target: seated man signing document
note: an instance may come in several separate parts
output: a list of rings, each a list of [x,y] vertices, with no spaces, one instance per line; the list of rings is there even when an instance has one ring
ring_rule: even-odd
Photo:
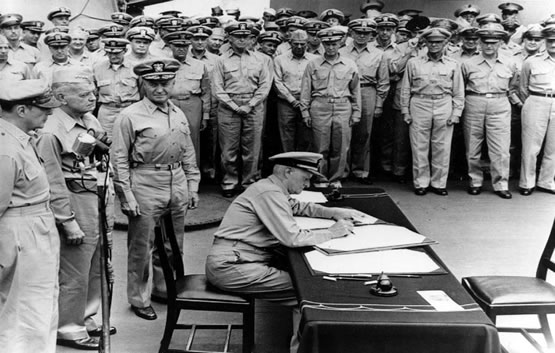
[[[257,298],[273,301],[293,308],[293,325],[295,332],[291,341],[291,351],[296,352],[298,342],[296,333],[300,316],[294,289],[290,275],[279,263],[280,257],[276,251],[280,246],[295,247],[310,246],[350,234],[353,228],[352,220],[364,218],[366,215],[356,210],[325,207],[317,204],[301,202],[291,197],[290,194],[299,194],[310,182],[312,175],[322,176],[318,171],[318,164],[322,158],[321,154],[305,152],[288,152],[269,157],[275,164],[272,175],[253,184],[234,200],[226,212],[219,228],[215,234],[214,242],[206,260],[206,274],[208,279],[214,286],[227,291],[251,295]],[[334,219],[338,221],[327,229],[317,230],[301,230],[294,219],[294,215]]]

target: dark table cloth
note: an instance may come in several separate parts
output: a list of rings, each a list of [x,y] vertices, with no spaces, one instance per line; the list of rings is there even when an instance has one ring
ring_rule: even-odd
[[[369,287],[358,281],[339,280],[335,282],[322,279],[322,275],[312,274],[302,254],[311,248],[289,249],[288,254],[293,278],[301,304],[302,320],[300,329],[301,339],[299,353],[358,353],[402,353],[497,353],[501,350],[497,331],[494,325],[463,288],[431,248],[425,245],[424,250],[446,270],[447,274],[424,275],[420,278],[390,278],[398,291],[398,295],[393,297],[378,297],[370,294]],[[337,201],[327,202],[326,207],[352,207],[382,220],[416,230],[393,201],[382,189],[360,189],[341,189],[344,199]],[[442,290],[465,310],[443,312],[437,311],[418,294],[416,290]],[[368,194],[361,198],[349,198],[348,195],[359,195]]]

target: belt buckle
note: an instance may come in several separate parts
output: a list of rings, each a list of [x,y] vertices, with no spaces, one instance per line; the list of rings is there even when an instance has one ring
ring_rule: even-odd
[[[493,96],[493,94],[491,93],[486,93],[485,96],[487,98],[492,98]]]

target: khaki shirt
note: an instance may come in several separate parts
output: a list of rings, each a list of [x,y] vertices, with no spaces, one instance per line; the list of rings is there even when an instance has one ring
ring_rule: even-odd
[[[66,66],[75,65],[79,65],[84,66],[83,64],[70,58],[64,63],[58,63],[53,61],[51,57],[47,60],[41,61],[34,66],[33,71],[33,76],[37,78],[46,80],[50,86],[52,82],[52,75],[54,70],[59,67]]]
[[[228,50],[221,55],[217,60],[212,75],[212,90],[215,97],[221,102],[225,104],[232,110],[236,111],[239,107],[233,100],[231,96],[241,94],[252,94],[252,98],[247,105],[254,107],[263,102],[268,95],[272,82],[271,67],[265,65],[257,53],[247,50],[241,55],[232,50]]]
[[[217,60],[219,56],[211,53],[206,50],[202,53],[201,54],[197,54],[192,51],[190,48],[188,58],[189,56],[202,62],[206,65],[207,70],[209,74],[211,74],[215,65],[216,61]]]
[[[332,63],[328,61],[325,57],[317,57],[309,62],[303,74],[301,86],[301,103],[303,104],[302,115],[304,119],[309,117],[309,109],[312,99],[317,97],[334,98],[349,98],[352,105],[352,111],[351,118],[355,121],[359,121],[361,116],[361,107],[360,82],[358,70],[356,63],[340,54],[336,61]]]
[[[481,55],[477,55],[467,60],[462,63],[461,68],[466,88],[466,91],[480,94],[491,93],[504,93],[515,92],[517,88],[518,73],[518,69],[515,61],[504,56],[500,55],[495,59],[493,65]]]
[[[30,141],[34,138],[6,120],[0,119],[0,161],[0,203],[0,218],[8,208],[13,208],[34,205],[46,202],[50,199],[50,189],[46,173],[33,146],[34,141]]]
[[[467,60],[475,57],[479,55],[480,55],[480,50],[478,49],[472,52],[469,52],[461,48],[461,50],[447,55],[452,58],[458,62],[461,63]]]
[[[29,66],[21,62],[12,59],[8,59],[4,67],[0,69],[0,80],[13,81],[26,80],[32,78],[32,74]]]
[[[274,70],[274,83],[278,97],[292,103],[300,99],[301,84],[301,80],[305,69],[309,61],[316,58],[317,55],[306,53],[300,58],[296,58],[290,51],[278,56],[274,59],[273,72]]]
[[[464,104],[464,83],[462,77],[460,65],[454,60],[444,55],[437,61],[430,60],[428,56],[409,59],[402,81],[400,102],[402,114],[408,114],[410,98],[413,94],[432,95],[437,95],[446,94],[452,96],[453,109],[452,115],[456,117],[461,117]]]
[[[259,248],[275,247],[281,244],[290,247],[297,247],[314,245],[332,239],[332,234],[327,230],[301,230],[295,221],[294,216],[304,216],[324,218],[331,218],[335,215],[333,209],[312,203],[301,202],[291,197],[282,182],[276,176],[272,175],[255,183],[233,201],[227,210],[221,223],[214,236],[230,240],[238,240]]]
[[[121,201],[128,203],[135,201],[130,182],[130,163],[147,164],[171,164],[180,162],[187,178],[189,192],[197,192],[200,179],[200,173],[197,167],[195,153],[187,120],[183,112],[169,100],[167,110],[164,111],[146,97],[124,109],[115,123],[113,130],[113,142],[111,150],[111,155],[114,171],[114,185]]]
[[[187,57],[185,61],[180,63],[181,65],[178,71],[176,72],[175,85],[172,91],[171,98],[176,99],[185,99],[192,95],[200,96],[203,104],[203,119],[209,119],[209,115],[211,102],[209,74],[206,65],[202,62],[193,58]]]
[[[104,59],[94,65],[93,71],[96,84],[98,91],[98,102],[103,104],[110,103],[114,103],[135,102],[140,100],[138,85],[138,77],[134,74],[132,66],[124,59],[123,63],[116,69],[111,65],[108,59]]]
[[[520,85],[519,90],[522,102],[529,96],[530,91],[543,94],[555,94],[555,60],[548,53],[541,53],[527,59],[523,62],[520,78]]]
[[[369,84],[376,87],[377,96],[376,103],[377,108],[383,107],[383,103],[387,96],[390,86],[389,72],[386,58],[383,51],[369,44],[361,50],[357,49],[353,44],[351,44],[344,47],[339,50],[340,54],[353,60],[357,65],[361,84]]]
[[[10,47],[9,54],[9,58],[18,61],[22,62],[26,64],[31,68],[41,60],[41,55],[40,50],[36,48],[22,42],[21,41],[15,49]]]
[[[70,202],[69,191],[66,182],[73,181],[83,184],[95,191],[97,174],[96,168],[89,158],[76,155],[73,148],[75,142],[79,134],[86,133],[90,128],[98,133],[103,131],[98,120],[89,112],[78,118],[73,118],[60,108],[56,108],[48,119],[43,129],[39,131],[37,145],[39,153],[43,160],[50,184],[52,193],[51,201],[53,210],[57,223],[64,223],[75,218]]]

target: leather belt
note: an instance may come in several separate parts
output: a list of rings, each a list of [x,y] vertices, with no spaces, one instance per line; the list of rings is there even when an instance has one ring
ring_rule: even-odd
[[[131,168],[136,169],[160,170],[172,170],[180,168],[183,164],[181,162],[177,162],[169,164],[150,164],[134,162],[131,162]]]
[[[362,83],[361,82],[360,87],[375,87],[376,85],[376,84],[371,82],[365,82],[367,83]]]
[[[126,101],[128,102],[115,103],[117,102],[102,103],[100,104],[105,105],[114,108],[124,108],[129,106],[136,102],[137,101]]]
[[[254,95],[254,93],[242,93],[236,94],[230,93],[229,96],[233,98],[252,98]]]
[[[197,97],[201,95],[199,94],[184,94],[182,95],[174,96],[171,98],[178,100],[187,100],[191,98],[192,97]]]
[[[46,211],[51,212],[50,205],[50,201],[46,201],[36,204],[32,205],[28,205],[16,207],[10,207],[5,210],[3,216],[22,216],[29,215],[35,212],[40,211]]]
[[[444,93],[442,94],[413,94],[412,97],[420,98],[422,99],[437,100],[442,99],[448,96],[452,96],[450,94],[446,94]]]
[[[326,97],[321,96],[317,97],[314,97],[314,99],[321,99],[326,101],[329,103],[341,103],[350,102],[350,98],[348,97],[341,97],[337,98],[331,97]]]
[[[539,92],[529,91],[529,94],[534,96],[538,96],[548,98],[555,98],[555,92],[544,92],[546,93]]]
[[[488,93],[480,93],[468,91],[466,91],[465,94],[469,96],[479,96],[487,98],[498,98],[507,97],[509,93],[505,92],[501,92],[497,93],[492,92]]]

